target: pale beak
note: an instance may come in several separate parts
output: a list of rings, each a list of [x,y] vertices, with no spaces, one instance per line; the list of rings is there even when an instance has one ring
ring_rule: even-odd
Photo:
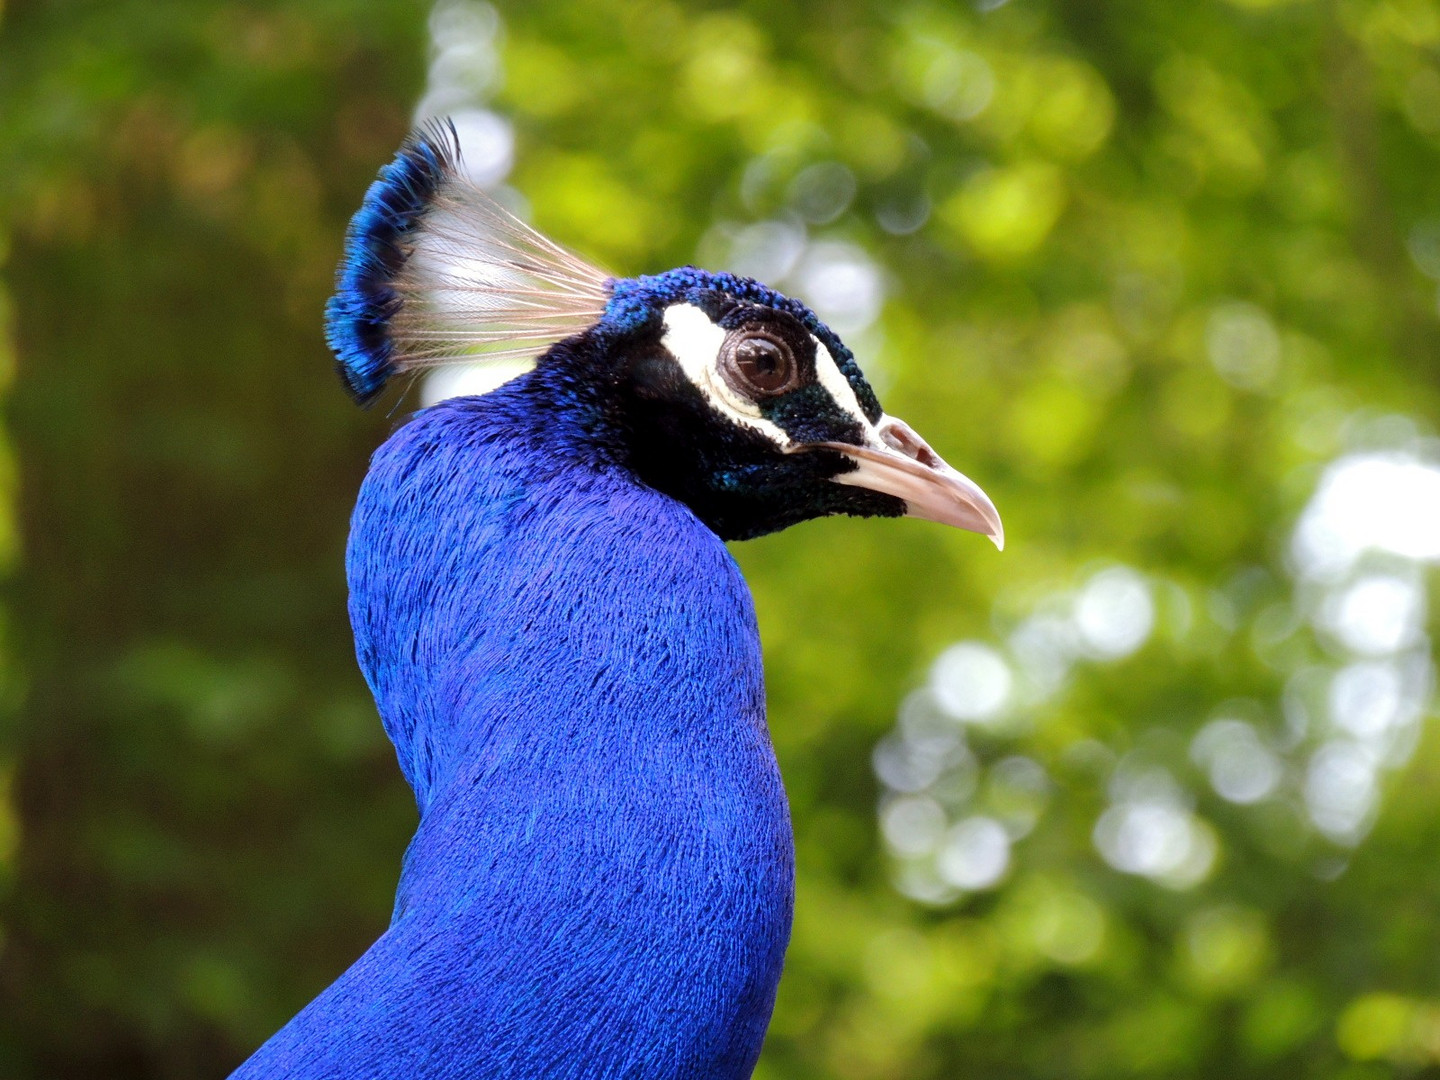
[[[884,415],[874,429],[882,447],[863,446],[841,443],[812,444],[805,449],[822,448],[838,452],[856,462],[857,469],[833,476],[833,481],[894,496],[904,501],[908,515],[986,535],[1003,551],[1004,531],[997,509],[979,486],[941,459],[916,432],[901,420]]]

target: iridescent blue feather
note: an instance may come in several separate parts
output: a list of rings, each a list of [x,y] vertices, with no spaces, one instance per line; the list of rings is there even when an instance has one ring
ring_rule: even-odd
[[[327,338],[346,388],[361,404],[373,401],[396,373],[435,365],[536,357],[554,344],[595,324],[611,295],[609,276],[551,242],[506,211],[466,178],[455,128],[445,120],[426,125],[410,137],[370,187],[349,228],[335,294],[327,308]]]
[[[336,358],[338,372],[351,395],[362,404],[373,401],[394,371],[389,325],[403,303],[394,281],[407,259],[404,238],[427,212],[446,177],[455,171],[459,146],[454,126],[447,121],[426,126],[408,138],[395,159],[382,168],[348,227],[336,292],[326,306],[326,339]]]

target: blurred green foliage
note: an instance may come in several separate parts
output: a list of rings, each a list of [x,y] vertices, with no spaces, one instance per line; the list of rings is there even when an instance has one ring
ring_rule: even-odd
[[[1378,548],[1341,569],[1420,585],[1389,654],[1339,624],[1349,580],[1307,571],[1291,540],[1337,457],[1427,455],[1440,406],[1440,4],[1433,0],[1205,0],[1193,4],[1005,2],[506,3],[500,10],[368,0],[12,0],[0,13],[0,348],[10,443],[0,450],[0,568],[8,577],[0,643],[0,1076],[23,1078],[220,1076],[346,966],[383,927],[413,810],[350,654],[341,562],[348,509],[369,451],[403,415],[350,410],[330,372],[319,323],[346,219],[409,125],[412,107],[487,106],[514,126],[514,185],[543,229],[622,274],[763,255],[803,289],[839,266],[885,302],[849,336],[885,402],[996,497],[1010,537],[1006,553],[924,523],[823,521],[735,549],[756,594],[767,652],[772,728],[794,807],[800,873],[796,934],[760,1077],[1372,1077],[1440,1069],[1440,754],[1433,732],[1425,553]],[[1370,763],[1373,798],[1325,816],[1324,780],[1370,744],[1336,688],[1404,670],[1413,713],[1405,744]],[[449,70],[435,42],[470,19],[499,57]],[[990,677],[1000,694],[988,707],[946,682],[954,671]],[[1090,643],[1032,647],[1043,630],[1090,625]],[[923,735],[945,756],[934,777],[913,774]],[[1183,858],[1148,857],[1137,836],[1181,844]],[[1217,765],[1226,746],[1260,773]],[[1400,487],[1368,511],[1381,524]]]

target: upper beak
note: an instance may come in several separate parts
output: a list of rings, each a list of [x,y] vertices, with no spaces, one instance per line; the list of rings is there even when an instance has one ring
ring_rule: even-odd
[[[1004,531],[998,511],[981,488],[938,456],[912,428],[896,418],[883,416],[875,429],[882,447],[862,446],[836,442],[810,445],[805,448],[822,448],[841,453],[855,462],[858,468],[832,477],[837,482],[895,496],[905,502],[909,516],[949,525],[988,536],[1003,551]]]

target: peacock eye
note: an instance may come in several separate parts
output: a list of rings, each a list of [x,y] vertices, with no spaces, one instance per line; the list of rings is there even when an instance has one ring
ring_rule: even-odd
[[[767,397],[779,395],[795,388],[798,382],[798,366],[791,348],[784,342],[760,331],[750,329],[733,332],[726,340],[720,355],[720,370],[735,389],[751,397]]]

